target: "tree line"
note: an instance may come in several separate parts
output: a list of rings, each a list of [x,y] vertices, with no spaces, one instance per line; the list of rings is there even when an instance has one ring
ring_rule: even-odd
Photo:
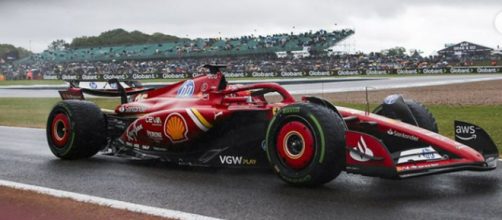
[[[8,44],[0,44],[0,61],[2,60],[5,62],[20,59],[28,56],[32,54],[33,53],[21,47],[15,47],[14,45]]]
[[[117,45],[140,44],[156,43],[169,42],[173,42],[181,39],[172,35],[167,35],[159,32],[151,34],[147,34],[139,31],[133,31],[129,32],[123,29],[119,28],[103,32],[97,36],[85,36],[73,38],[70,44],[63,40],[56,40],[51,43],[48,48],[50,51],[54,51],[68,49],[73,49],[90,47],[111,46]]]

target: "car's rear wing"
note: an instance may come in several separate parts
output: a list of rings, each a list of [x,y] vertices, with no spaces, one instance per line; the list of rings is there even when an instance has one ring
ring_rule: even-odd
[[[134,88],[143,87],[142,83],[140,81],[134,80],[124,80],[118,79],[112,78],[114,79],[104,80],[65,80],[69,85],[70,87],[77,88],[84,88],[96,90],[113,90],[117,89],[116,82],[120,83],[121,86],[125,88]]]
[[[85,93],[90,95],[106,97],[121,97],[121,103],[128,103],[128,96],[135,95],[152,90],[153,88],[144,89],[140,82],[136,81],[120,81],[116,79],[111,79],[105,82],[84,82],[89,84],[91,88],[82,87],[81,85],[82,81],[68,81],[69,85],[70,85],[68,89],[59,91],[60,96],[63,100],[72,99],[77,99],[84,100],[85,98],[83,94]],[[98,87],[98,83],[104,86]]]

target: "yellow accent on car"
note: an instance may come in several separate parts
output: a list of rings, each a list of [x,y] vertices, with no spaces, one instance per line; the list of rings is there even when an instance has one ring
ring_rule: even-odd
[[[213,127],[212,126],[203,116],[197,109],[193,108],[191,108],[192,111],[199,120],[205,127],[209,128]]]

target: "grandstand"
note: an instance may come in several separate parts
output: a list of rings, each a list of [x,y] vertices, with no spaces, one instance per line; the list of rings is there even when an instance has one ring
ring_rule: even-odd
[[[489,68],[481,68],[475,72],[502,72],[502,55],[498,53],[488,53],[482,56],[464,56],[460,57],[456,55],[422,56],[418,53],[408,54],[403,52],[390,54],[385,52],[358,53],[330,53],[330,49],[342,44],[345,39],[354,34],[354,30],[342,30],[330,32],[322,30],[298,34],[278,34],[266,36],[244,36],[237,38],[213,38],[181,39],[169,42],[128,45],[118,45],[70,49],[57,51],[46,51],[14,62],[10,62],[0,65],[0,71],[7,80],[14,79],[27,79],[30,71],[35,78],[61,79],[62,75],[73,75],[71,76],[117,74],[131,76],[135,74],[153,74],[148,77],[174,78],[185,77],[205,71],[201,66],[208,63],[223,63],[227,65],[226,71],[229,75],[242,77],[267,76],[303,76],[312,72],[316,76],[358,74],[402,74],[425,73],[449,73],[452,67],[464,66],[475,67],[483,66]],[[472,72],[472,68],[465,69]]]
[[[307,47],[311,51],[323,51],[352,35],[355,31],[348,29],[329,32],[322,30],[315,32],[309,32],[298,34],[277,34],[265,36],[244,36],[237,38],[212,38],[182,39],[175,42],[135,45],[124,45],[71,49],[59,51],[46,51],[18,61],[17,64],[27,64],[35,62],[48,62],[55,63],[107,61],[169,59],[232,56],[258,55],[271,54],[284,51],[295,51],[302,50]]]

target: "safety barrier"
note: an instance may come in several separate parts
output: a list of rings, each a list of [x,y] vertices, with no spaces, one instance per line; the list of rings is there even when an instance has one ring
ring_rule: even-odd
[[[314,70],[310,71],[296,71],[274,72],[223,72],[229,78],[284,78],[307,77],[320,77],[343,76],[388,75],[409,75],[432,74],[451,74],[502,73],[502,66],[478,66],[476,67],[458,67],[436,68],[402,69],[389,69],[383,70],[361,69],[345,69],[326,71],[318,71]],[[126,80],[168,79],[182,79],[194,77],[200,74],[196,73],[170,73],[154,72],[152,73],[132,73],[134,74],[124,73],[94,74],[70,74],[66,73],[55,75],[57,74],[44,74],[41,78],[48,80],[69,80],[92,81],[96,81],[113,79]]]

